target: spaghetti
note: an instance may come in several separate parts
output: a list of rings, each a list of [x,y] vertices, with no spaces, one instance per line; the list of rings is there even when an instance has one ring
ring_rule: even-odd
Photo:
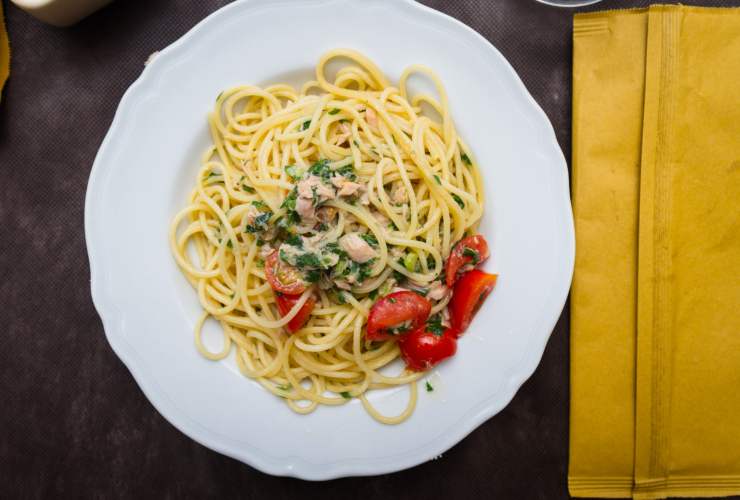
[[[318,405],[340,405],[358,397],[371,416],[386,424],[400,423],[412,413],[417,399],[416,382],[424,373],[407,369],[393,376],[380,372],[401,355],[396,340],[370,341],[365,333],[368,314],[376,300],[402,288],[425,296],[432,305],[430,314],[444,324],[451,292],[444,282],[444,266],[454,244],[476,229],[482,215],[483,195],[480,173],[452,121],[445,91],[438,77],[428,68],[414,64],[402,73],[398,87],[393,87],[373,62],[355,51],[340,49],[323,54],[316,68],[316,80],[306,82],[298,91],[285,83],[266,87],[238,86],[219,95],[209,121],[213,144],[205,153],[188,204],[174,217],[169,235],[172,252],[181,270],[197,292],[204,311],[194,330],[196,347],[208,359],[221,360],[234,351],[240,371],[286,402],[297,413],[311,413]],[[367,390],[410,384],[410,397],[406,409],[396,416],[383,416],[367,401]],[[219,322],[224,331],[224,348],[216,354],[205,349],[201,336],[203,324],[210,316]],[[417,72],[433,81],[438,96],[409,94],[408,79]],[[327,64],[336,59],[347,63],[330,79]]]

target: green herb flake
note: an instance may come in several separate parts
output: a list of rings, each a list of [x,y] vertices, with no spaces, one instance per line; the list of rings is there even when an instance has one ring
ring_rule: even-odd
[[[295,259],[295,263],[296,267],[303,268],[317,268],[321,267],[321,261],[317,255],[312,253],[307,253],[299,255]]]
[[[329,165],[329,161],[327,159],[323,159],[314,163],[308,170],[309,174],[315,175],[322,178],[323,181],[329,181],[333,174],[333,173]]]
[[[479,252],[474,249],[471,248],[467,246],[463,248],[463,253],[462,251],[463,256],[472,258],[473,264],[477,264],[480,260],[480,256]]]
[[[233,249],[233,244],[231,240],[228,240],[228,241],[226,245],[228,248]]]
[[[398,301],[394,298],[392,297],[388,299],[388,302],[392,304],[394,304]]]
[[[224,93],[224,91],[221,91],[217,96],[216,101],[220,100]]]
[[[352,397],[348,391],[342,391],[340,394],[342,398],[347,399],[352,399]]]
[[[310,283],[315,283],[319,281],[321,277],[321,273],[318,269],[314,269],[308,271],[305,276],[305,280]]]
[[[461,208],[465,208],[465,204],[463,200],[456,194],[452,193],[454,194],[451,195],[454,200],[460,207]]]
[[[303,131],[307,130],[310,126],[311,122],[311,120],[306,120],[308,121],[304,121],[301,127],[302,132]]]
[[[283,241],[287,244],[298,248],[303,248],[303,243],[302,239],[299,235],[295,234],[291,234]]]
[[[327,113],[330,115],[335,115],[341,111],[337,108],[333,108]]]
[[[370,292],[369,292],[368,296],[371,300],[375,300],[377,298],[378,294],[378,289],[375,289]]]
[[[281,390],[286,392],[291,390],[292,386],[291,384],[282,384],[277,386],[277,389]]]
[[[286,197],[282,203],[280,208],[284,208],[288,211],[294,211],[295,209],[297,198],[297,191],[295,187]]]
[[[272,216],[272,212],[263,212],[258,215],[251,224],[246,225],[245,232],[250,233],[256,233],[261,232],[267,229],[268,222]]]
[[[425,383],[426,391],[429,392],[433,392],[434,390],[434,388],[429,381],[426,381]]]
[[[437,183],[437,184],[441,185],[441,181],[438,175],[434,174],[433,176],[435,180]]]
[[[257,208],[263,210],[269,210],[269,208],[267,204],[260,200],[253,200],[250,204]]]
[[[471,166],[472,164],[472,162],[469,157],[466,153],[462,153],[461,155],[461,159],[466,165]]]
[[[256,190],[254,188],[243,184],[242,187],[242,189],[246,192],[251,194],[255,194],[256,192]]]
[[[256,244],[258,247],[262,247],[265,243],[265,241],[260,238],[258,238],[256,242]]]
[[[353,139],[353,141],[352,141],[355,146],[359,148],[360,146],[358,142],[358,141]]]
[[[426,325],[426,331],[430,332],[436,336],[442,336],[446,328],[442,324],[442,319],[440,315],[436,314],[428,319]]]
[[[362,233],[364,234],[360,234],[360,238],[361,238],[370,245],[376,247],[379,245],[377,238],[372,234],[370,233]]]

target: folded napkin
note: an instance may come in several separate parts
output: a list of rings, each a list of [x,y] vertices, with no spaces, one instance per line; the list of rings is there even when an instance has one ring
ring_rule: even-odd
[[[570,492],[574,496],[656,498],[671,496],[720,496],[740,493],[740,202],[740,10],[657,5],[647,9],[577,15],[574,20],[573,125],[573,198],[577,240],[577,253],[572,295]]]
[[[0,93],[1,93],[5,82],[9,76],[10,62],[10,52],[8,38],[5,26],[2,2],[0,2]]]

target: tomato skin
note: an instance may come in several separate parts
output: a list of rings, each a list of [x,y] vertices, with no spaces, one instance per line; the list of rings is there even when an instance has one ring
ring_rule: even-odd
[[[441,335],[437,335],[426,330],[425,326],[410,333],[399,341],[399,345],[402,356],[408,368],[415,371],[424,371],[436,365],[443,360],[453,356],[456,352],[457,348],[457,332],[452,328],[446,329]]]
[[[280,263],[277,250],[270,253],[265,260],[265,273],[267,280],[274,291],[289,295],[301,295],[307,288],[306,284],[303,280],[291,266],[285,265]],[[290,277],[291,279],[286,285],[284,282],[284,277]]]
[[[370,310],[367,325],[366,338],[370,340],[385,340],[398,337],[407,333],[390,334],[387,330],[407,321],[411,322],[408,331],[412,331],[424,325],[429,316],[431,309],[431,303],[426,299],[415,292],[407,291],[399,291],[390,294],[377,301]]]
[[[451,288],[458,278],[458,274],[463,266],[470,264],[476,265],[485,261],[490,255],[488,246],[486,241],[482,235],[478,234],[464,238],[457,243],[453,249],[448,259],[446,266],[446,285]],[[476,261],[472,255],[465,255],[467,249],[479,255]]]
[[[286,330],[291,333],[293,333],[303,327],[310,317],[310,315],[315,305],[315,301],[313,297],[309,297],[298,312],[285,326]],[[300,295],[287,295],[276,291],[275,296],[276,303],[281,316],[285,316],[290,311],[300,298]]]
[[[452,297],[448,305],[449,309],[452,328],[458,332],[458,336],[462,334],[467,328],[483,302],[493,289],[496,283],[497,275],[487,273],[474,269],[462,275],[455,285]]]

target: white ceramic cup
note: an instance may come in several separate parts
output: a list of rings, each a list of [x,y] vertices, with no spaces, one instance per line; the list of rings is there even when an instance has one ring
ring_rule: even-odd
[[[56,26],[62,27],[71,25],[111,2],[111,0],[10,0],[17,6],[43,22]]]

